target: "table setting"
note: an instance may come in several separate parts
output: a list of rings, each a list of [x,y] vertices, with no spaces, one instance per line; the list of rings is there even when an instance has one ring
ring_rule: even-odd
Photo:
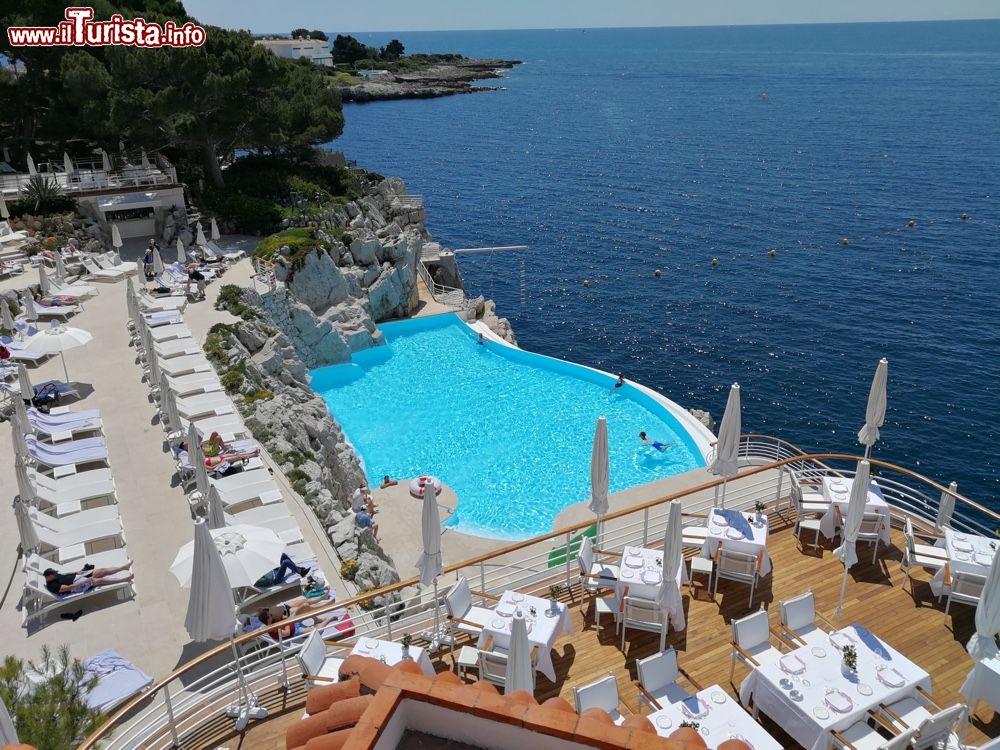
[[[627,588],[630,596],[653,600],[657,598],[663,579],[662,572],[663,560],[662,551],[632,546],[624,546],[616,589],[616,594],[621,597]],[[688,579],[685,566],[681,564],[677,580],[678,588]]]
[[[760,575],[765,576],[771,573],[772,564],[766,548],[769,529],[767,516],[762,514],[759,519],[755,513],[745,514],[735,510],[715,508],[708,514],[707,521],[708,534],[702,547],[701,558],[711,558],[720,544],[731,550],[755,555],[764,550]]]
[[[986,577],[1000,543],[995,539],[956,531],[945,527],[943,544],[952,574],[956,572],[968,573]],[[936,572],[930,583],[933,594],[940,597],[946,590],[944,571],[942,568]]]
[[[742,740],[754,750],[781,750],[781,745],[735,701],[718,685],[713,685],[700,691],[695,695],[672,704],[668,704],[648,716],[658,735],[668,737],[683,724],[697,724],[697,731],[711,750],[729,739]]]
[[[524,618],[529,643],[539,646],[536,669],[555,682],[555,673],[551,652],[556,640],[561,636],[573,634],[574,630],[567,606],[560,602],[508,590],[500,598],[493,609],[493,616],[483,629],[479,638],[478,647],[483,648],[488,637],[492,637],[494,646],[500,650],[506,650],[509,643],[513,618],[518,609]]]
[[[826,501],[830,503],[830,507],[820,520],[820,530],[826,538],[831,539],[837,534],[837,508],[842,515],[846,515],[854,479],[835,476],[824,476],[822,480],[822,493]],[[869,487],[865,509],[866,513],[880,513],[885,517],[880,533],[882,543],[888,544],[890,540],[890,511],[889,506],[876,482],[872,480]]]
[[[407,650],[408,654],[405,658],[403,644],[370,637],[360,637],[350,654],[370,657],[391,666],[400,662],[407,658],[411,659],[418,664],[424,674],[432,676],[436,673],[432,664],[423,647],[412,644],[408,645]]]

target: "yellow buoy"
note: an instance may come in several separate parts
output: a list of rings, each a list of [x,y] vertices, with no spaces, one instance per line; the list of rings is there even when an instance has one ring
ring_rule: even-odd
[[[841,239],[840,243],[842,246],[846,246],[850,243],[849,242],[848,238],[845,237]]]
[[[718,265],[719,261],[718,262],[718,258],[714,258],[711,260],[711,264],[713,267]]]

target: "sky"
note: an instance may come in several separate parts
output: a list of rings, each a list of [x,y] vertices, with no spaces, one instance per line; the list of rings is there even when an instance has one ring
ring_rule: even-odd
[[[286,32],[297,27],[349,32],[490,29],[514,29],[724,25],[1000,18],[1000,0],[555,0],[378,0],[374,2],[339,0],[183,0],[188,12],[204,23],[231,28],[248,28],[255,32]]]

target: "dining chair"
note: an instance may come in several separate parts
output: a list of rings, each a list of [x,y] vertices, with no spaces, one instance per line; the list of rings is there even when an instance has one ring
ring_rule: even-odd
[[[665,639],[668,626],[668,618],[666,613],[655,601],[626,595],[623,599],[619,622],[621,629],[621,649],[624,653],[625,632],[629,628],[660,633],[660,649],[665,648]]]
[[[814,547],[819,547],[819,535],[821,528],[821,518],[829,508],[828,504],[822,509],[815,507],[807,509],[802,497],[802,492],[796,492],[793,484],[792,501],[795,512],[795,521],[794,534],[801,544],[801,530],[814,531]],[[814,503],[812,507],[818,505]]]
[[[466,578],[461,576],[445,595],[448,625],[454,631],[469,635],[478,636],[492,616],[491,611],[485,608],[472,605],[472,593]]]
[[[953,601],[978,607],[985,584],[986,577],[975,573],[959,570],[952,572],[949,563],[944,565],[945,577],[945,582],[948,592],[944,616],[947,623],[950,606]]]
[[[956,731],[960,723],[964,720],[967,707],[961,704],[956,704],[929,717],[916,727],[916,735],[911,743],[912,750],[935,750],[940,747],[960,747]]]
[[[591,594],[602,588],[612,588],[616,586],[620,570],[618,566],[595,561],[595,553],[589,537],[585,537],[582,541],[577,559],[581,589]]]
[[[906,543],[903,553],[903,558],[900,565],[903,575],[902,587],[905,589],[906,582],[910,581],[911,594],[916,602],[916,598],[911,577],[913,566],[936,570],[941,570],[947,562],[948,558],[944,549],[930,545],[915,542],[915,536],[911,519],[907,516],[904,527],[904,535]]]
[[[843,750],[903,750],[909,747],[917,731],[913,729],[904,731],[897,734],[892,728],[885,726],[875,714],[869,711],[868,720],[859,721],[840,731],[831,730],[831,746]]]
[[[661,710],[664,703],[671,704],[689,697],[690,693],[681,686],[678,681],[682,673],[678,664],[676,651],[671,647],[656,654],[636,661],[638,680],[635,684],[641,701],[653,711]],[[686,679],[699,691],[700,687],[685,674]]]
[[[757,581],[759,576],[763,558],[763,550],[759,551],[756,555],[729,549],[720,544],[716,551],[715,560],[715,577],[712,592],[712,598],[715,599],[720,578],[751,585],[748,606],[752,606]]]
[[[328,655],[326,644],[321,630],[314,630],[308,635],[300,650],[294,655],[302,671],[303,678],[308,686],[313,687],[339,681],[339,670],[344,659]]]
[[[862,541],[874,544],[872,563],[874,565],[877,558],[877,552],[885,517],[880,513],[865,513],[857,536],[857,541]]]
[[[808,591],[793,598],[779,602],[779,610],[782,635],[801,645],[817,645],[827,640],[828,633],[836,629],[834,625],[818,614],[815,608],[815,600],[812,592]],[[820,622],[827,628],[821,627]]]
[[[781,636],[770,628],[766,611],[762,609],[745,617],[732,620],[732,650],[730,680],[732,682],[738,660],[750,670],[779,659],[782,655],[782,651],[771,643],[771,637],[774,636],[780,644],[786,645]]]
[[[918,685],[911,694],[890,704],[880,703],[877,710],[883,718],[900,728],[914,728],[927,719],[943,710],[942,706],[937,703],[930,694]]]
[[[579,715],[589,708],[598,708],[608,713],[616,725],[621,723],[626,719],[620,708],[624,707],[628,713],[635,713],[621,698],[615,676],[609,673],[606,677],[583,686],[573,688],[576,711]]]

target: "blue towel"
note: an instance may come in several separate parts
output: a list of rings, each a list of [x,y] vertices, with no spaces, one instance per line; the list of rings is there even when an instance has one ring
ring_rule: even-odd
[[[725,518],[729,526],[739,531],[748,539],[753,539],[753,531],[749,522],[745,516],[738,511],[730,509],[716,509],[715,513]]]
[[[860,640],[874,653],[887,661],[891,661],[891,655],[878,638],[873,634],[861,625],[856,624],[852,626]]]

